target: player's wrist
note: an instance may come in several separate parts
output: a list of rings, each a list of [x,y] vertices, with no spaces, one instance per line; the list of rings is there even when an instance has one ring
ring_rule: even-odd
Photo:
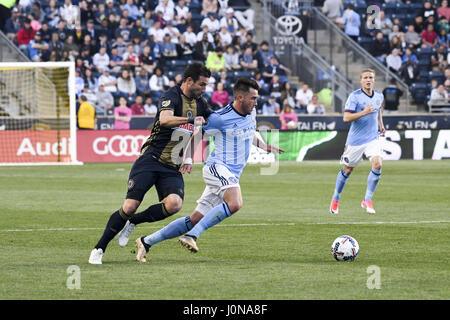
[[[192,165],[193,163],[193,161],[191,157],[186,157],[184,161],[184,165]]]

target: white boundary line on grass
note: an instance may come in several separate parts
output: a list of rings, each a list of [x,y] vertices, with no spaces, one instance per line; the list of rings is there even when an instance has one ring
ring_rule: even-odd
[[[450,223],[450,220],[427,220],[423,221],[377,221],[369,222],[371,221],[357,222],[326,222],[284,223],[260,223],[250,224],[246,223],[242,224],[228,224],[218,225],[215,227],[248,227],[271,226],[283,226],[306,225],[364,225],[403,224],[425,224],[446,223]],[[102,230],[105,228],[91,228],[88,227],[84,228],[48,228],[26,229],[0,229],[0,232],[24,232],[47,231],[81,231],[98,230]],[[162,226],[145,226],[148,228],[158,229]]]

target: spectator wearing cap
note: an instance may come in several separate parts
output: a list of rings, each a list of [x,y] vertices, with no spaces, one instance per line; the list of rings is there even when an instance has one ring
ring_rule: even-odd
[[[19,11],[16,6],[12,10],[12,12],[11,17],[6,21],[5,26],[5,32],[10,40],[15,43],[16,43],[17,33],[18,33],[20,29],[22,24],[20,19],[19,18]]]
[[[220,25],[219,20],[216,19],[216,15],[212,13],[209,13],[206,18],[203,19],[200,26],[201,27],[206,26],[204,25],[208,26],[208,30],[213,33],[219,31],[220,27]]]
[[[210,51],[207,57],[205,66],[212,71],[210,72],[213,72],[218,73],[225,69],[225,60],[222,47],[218,46],[214,51]]]
[[[395,73],[397,73],[399,72],[402,65],[402,60],[400,56],[400,50],[396,48],[394,48],[391,53],[391,54],[388,55],[386,59],[386,64],[389,69]]]
[[[31,28],[30,20],[27,18],[25,18],[23,27],[20,28],[19,31],[17,35],[17,44],[20,50],[26,54],[28,57],[28,45],[31,40],[33,40],[35,35],[36,31]]]
[[[64,0],[64,5],[60,7],[60,17],[66,21],[68,29],[73,30],[75,29],[75,26],[78,21],[79,17],[79,7],[75,5],[73,5],[71,0]]]
[[[45,57],[49,48],[48,43],[42,40],[41,37],[41,33],[42,32],[38,31],[35,34],[34,39],[29,42],[28,47],[29,58],[34,62],[38,62],[46,60],[45,59]]]
[[[234,16],[234,9],[230,7],[226,9],[226,14],[220,20],[220,27],[226,27],[231,34],[233,35],[238,32],[239,26],[237,19]]]
[[[276,95],[272,93],[270,94],[269,100],[264,103],[262,109],[262,114],[265,115],[276,115],[280,113],[280,106],[276,99],[277,99]]]
[[[110,92],[113,96],[117,96],[117,78],[114,76],[110,74],[110,69],[108,68],[104,68],[103,71],[102,75],[99,77],[98,82],[99,86],[104,84],[104,90]]]

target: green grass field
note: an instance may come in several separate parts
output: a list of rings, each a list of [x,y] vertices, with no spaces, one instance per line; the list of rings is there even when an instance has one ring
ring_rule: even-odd
[[[204,187],[200,166],[195,166],[193,174],[185,176],[186,194],[183,210],[167,220],[138,226],[126,248],[120,248],[115,238],[109,245],[101,265],[91,265],[87,262],[91,250],[101,235],[108,218],[123,203],[130,164],[88,164],[77,166],[0,167],[1,218],[0,223],[0,299],[226,299],[255,300],[344,299],[450,299],[450,267],[449,248],[450,212],[449,205],[450,161],[393,161],[384,163],[382,178],[374,197],[376,215],[370,216],[359,207],[365,190],[369,164],[366,160],[354,171],[342,195],[339,215],[331,215],[327,212],[340,164],[332,162],[281,163],[277,176],[260,175],[261,166],[248,165],[240,179],[245,205],[236,215],[204,233],[198,241],[199,253],[191,254],[173,239],[154,246],[150,252],[150,261],[144,264],[135,262],[134,241],[138,236],[150,234],[174,219],[191,213]],[[336,236],[350,234],[358,240],[361,252],[355,262],[348,263],[335,261],[330,254],[331,244]],[[69,276],[67,270],[73,264],[80,268],[81,289],[68,289],[66,282]],[[368,289],[369,266],[379,266],[380,289]],[[146,207],[158,200],[153,188],[140,208]]]

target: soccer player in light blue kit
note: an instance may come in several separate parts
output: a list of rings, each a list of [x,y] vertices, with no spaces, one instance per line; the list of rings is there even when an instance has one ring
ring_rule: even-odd
[[[334,214],[338,214],[338,208],[341,193],[352,171],[361,160],[364,154],[371,162],[372,167],[368,177],[366,193],[364,199],[361,203],[361,207],[365,209],[367,213],[374,215],[375,211],[373,207],[372,198],[380,178],[382,165],[382,148],[379,140],[379,136],[384,136],[385,132],[382,117],[382,108],[384,97],[382,93],[373,89],[375,82],[375,71],[371,69],[364,69],[360,75],[361,88],[351,93],[346,102],[343,118],[344,122],[351,122],[350,129],[347,138],[345,149],[340,162],[343,166],[337,177],[334,193],[330,205],[330,213]]]
[[[235,213],[241,208],[243,203],[241,191],[239,184],[239,178],[248,160],[252,144],[269,152],[283,152],[284,150],[275,146],[267,145],[259,135],[255,135],[256,127],[256,116],[255,107],[257,103],[259,86],[256,81],[246,78],[239,78],[233,88],[234,102],[208,116],[208,123],[203,127],[205,133],[214,137],[214,151],[210,155],[205,163],[203,170],[203,176],[206,186],[202,195],[197,201],[198,205],[192,214],[175,220],[160,230],[146,237],[141,237],[136,240],[136,245],[138,249],[136,260],[142,262],[146,262],[146,256],[151,246],[164,240],[169,239],[188,233],[179,238],[179,242],[193,252],[198,252],[196,241],[200,234]]]

